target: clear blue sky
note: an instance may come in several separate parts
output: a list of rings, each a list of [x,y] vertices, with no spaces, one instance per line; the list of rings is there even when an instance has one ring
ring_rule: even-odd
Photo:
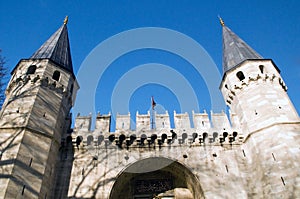
[[[136,1],[41,1],[1,1],[0,24],[1,29],[0,46],[2,53],[7,59],[7,66],[12,69],[21,58],[29,58],[61,25],[65,16],[70,16],[68,25],[72,56],[75,73],[79,70],[83,62],[94,48],[103,41],[123,31],[144,27],[159,27],[177,31],[197,41],[209,54],[222,73],[222,41],[221,28],[217,16],[221,15],[227,25],[261,55],[265,58],[271,58],[281,70],[281,74],[289,89],[288,93],[299,114],[300,111],[299,89],[300,81],[300,24],[299,1],[209,1],[205,2],[199,1],[160,0],[144,1],[140,0]],[[208,89],[203,79],[188,62],[176,54],[156,49],[141,49],[118,57],[105,71],[97,87],[95,101],[96,110],[104,114],[111,111],[111,98],[113,89],[122,76],[135,67],[146,63],[158,63],[168,66],[177,71],[188,80],[196,93],[199,103],[199,107],[195,107],[194,110],[212,110]],[[130,97],[129,110],[133,116],[138,109],[140,113],[146,113],[150,106],[150,96],[154,96],[159,109],[166,109],[172,115],[174,109],[178,112],[185,111],[191,112],[192,110],[183,110],[178,99],[180,93],[174,93],[166,86],[150,83],[140,86]],[[84,110],[79,110],[83,115],[93,111],[88,107]],[[138,77],[147,77],[147,74],[143,74]],[[82,84],[87,82],[78,82]]]

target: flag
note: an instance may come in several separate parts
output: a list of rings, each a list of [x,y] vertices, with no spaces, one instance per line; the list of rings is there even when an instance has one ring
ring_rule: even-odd
[[[154,110],[155,105],[156,107],[156,102],[154,101],[154,97],[152,96],[151,100],[152,110]]]

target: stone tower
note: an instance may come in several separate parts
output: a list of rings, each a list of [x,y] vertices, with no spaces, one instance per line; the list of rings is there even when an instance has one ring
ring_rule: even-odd
[[[0,114],[0,123],[1,175],[6,176],[0,178],[0,198],[52,198],[51,193],[55,176],[55,169],[56,161],[61,142],[61,137],[70,127],[71,119],[70,110],[74,102],[78,86],[73,71],[69,42],[66,17],[63,25],[28,59],[22,59],[15,67],[11,74],[12,75],[6,91],[6,99]]]
[[[273,61],[270,59],[264,59],[241,39],[231,31],[225,24],[223,27],[223,71],[224,73],[223,80],[220,87],[226,102],[229,106],[232,112],[235,113],[241,125],[243,132],[246,133],[254,132],[267,127],[280,123],[289,123],[299,121],[299,117],[287,94],[287,87],[280,75],[280,71]]]
[[[299,117],[287,93],[287,87],[280,75],[280,71],[271,59],[265,59],[256,52],[240,38],[227,27],[221,19],[223,34],[223,77],[220,88],[225,100],[231,111],[231,118],[233,126],[239,126],[245,137],[245,142],[243,148],[248,150],[250,159],[248,163],[255,173],[253,173],[252,180],[258,184],[252,186],[248,192],[248,196],[254,197],[255,195],[267,198],[285,198],[299,196],[300,190],[299,160],[300,156],[299,150],[300,138],[300,122]]]

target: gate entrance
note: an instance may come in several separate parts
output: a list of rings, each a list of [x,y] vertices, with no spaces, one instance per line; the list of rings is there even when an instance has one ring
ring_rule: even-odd
[[[138,161],[134,163],[127,168],[121,173],[118,176],[112,188],[110,195],[110,199],[128,198],[139,199],[153,199],[157,198],[164,199],[176,199],[180,198],[191,199],[197,199],[204,198],[200,184],[196,177],[192,173],[188,168],[179,163],[169,159],[160,157],[156,157],[154,158],[149,158]]]

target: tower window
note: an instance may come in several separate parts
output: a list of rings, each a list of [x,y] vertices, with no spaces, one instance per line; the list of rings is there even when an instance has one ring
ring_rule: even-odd
[[[52,78],[53,79],[57,81],[59,81],[60,76],[60,72],[58,71],[54,71]]]
[[[263,74],[264,70],[264,65],[259,65],[260,72]]]
[[[21,195],[25,195],[24,194],[26,186],[24,184],[22,190]]]
[[[36,69],[36,65],[31,65],[30,67],[29,65],[28,71],[27,69],[26,75],[33,74],[35,73]]]
[[[244,72],[239,71],[239,73],[238,71],[236,75],[240,81],[244,80],[245,78],[244,74],[242,73]]]
[[[70,88],[70,92],[72,95],[73,91],[74,85],[72,84]]]

